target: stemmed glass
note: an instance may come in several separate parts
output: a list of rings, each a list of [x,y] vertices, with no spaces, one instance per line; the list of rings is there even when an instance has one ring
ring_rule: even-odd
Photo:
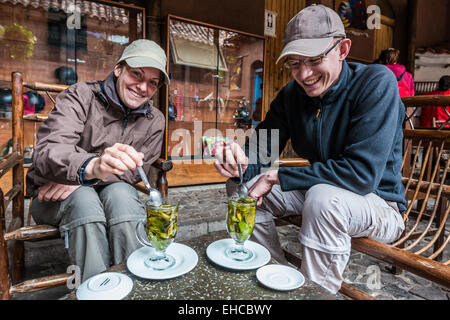
[[[224,254],[228,257],[236,261],[249,261],[253,256],[253,252],[244,246],[245,241],[250,237],[253,231],[255,223],[256,200],[248,196],[244,197],[239,197],[231,198],[228,202],[228,208],[226,224],[228,233],[234,241],[234,246],[226,249]]]
[[[139,241],[143,245],[151,247],[154,249],[152,253],[144,262],[146,266],[155,270],[165,270],[173,266],[176,262],[174,257],[165,252],[173,241],[177,233],[177,225],[179,205],[172,205],[166,204],[159,206],[152,206],[148,200],[145,205],[147,215],[145,223],[141,220],[136,227],[136,234]],[[145,231],[145,235],[142,235],[143,231]]]

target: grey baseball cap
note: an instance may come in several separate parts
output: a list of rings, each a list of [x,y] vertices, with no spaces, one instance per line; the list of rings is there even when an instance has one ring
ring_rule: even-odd
[[[170,80],[167,74],[166,69],[166,61],[167,63],[166,55],[164,51],[156,42],[149,40],[143,39],[139,39],[134,41],[125,48],[120,58],[117,62],[125,61],[129,66],[133,68],[152,67],[160,70],[164,75],[164,83],[169,84]]]
[[[285,37],[283,41],[284,47],[276,62],[277,63],[284,57],[288,55],[299,55],[309,57],[317,56],[324,52],[332,42],[334,37],[346,37],[344,26],[338,14],[333,10],[323,5],[314,4],[307,7],[302,10],[288,22],[285,32]]]

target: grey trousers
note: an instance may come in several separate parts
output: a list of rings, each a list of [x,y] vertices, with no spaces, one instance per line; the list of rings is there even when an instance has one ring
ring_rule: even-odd
[[[62,236],[67,234],[69,246],[68,251],[73,264],[80,267],[83,281],[109,268],[111,264],[117,264],[123,262],[133,251],[142,246],[138,241],[135,234],[135,228],[138,221],[145,218],[145,207],[139,199],[136,189],[127,183],[119,182],[103,187],[97,191],[91,187],[80,187],[62,202],[41,202],[36,198],[32,200],[31,213],[36,223],[58,226]]]
[[[315,282],[334,294],[340,289],[343,279],[343,273],[350,257],[351,237],[368,237],[384,243],[392,242],[399,238],[404,229],[403,220],[395,204],[387,202],[373,193],[363,196],[341,188],[325,184],[318,184],[305,191],[295,191],[283,192],[279,185],[274,185],[270,193],[265,197],[261,206],[256,209],[255,227],[251,239],[265,246],[276,260],[281,263],[288,264],[282,250],[273,218],[292,215],[302,215],[302,224],[298,238],[302,246],[302,260],[301,271],[306,277]],[[236,190],[236,184],[229,179],[227,185],[227,195],[232,196]],[[246,184],[249,189],[261,176],[256,176]]]

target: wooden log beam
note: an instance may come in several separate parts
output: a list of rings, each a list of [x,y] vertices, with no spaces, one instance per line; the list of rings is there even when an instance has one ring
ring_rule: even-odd
[[[35,279],[26,281],[13,286],[10,289],[10,294],[33,292],[48,288],[57,286],[64,285],[74,276],[73,274],[66,273],[45,277]]]
[[[21,156],[19,152],[13,152],[6,155],[1,159],[0,160],[0,179],[5,174],[12,168],[18,164],[22,161],[23,161],[23,157]]]
[[[308,166],[310,165],[309,161],[305,159],[301,158],[282,158],[284,159],[279,159],[275,161],[275,165],[277,165],[281,167],[291,167]]]
[[[404,250],[384,244],[368,238],[352,238],[352,247],[353,249],[396,266],[450,289],[450,267],[438,262]]]
[[[25,87],[33,90],[40,91],[58,92],[62,92],[63,91],[70,86],[66,85],[54,84],[49,83],[39,82],[26,82],[22,85]]]
[[[19,184],[21,185],[16,185],[11,189],[7,192],[4,198],[4,207],[7,208],[10,202],[18,195],[22,192],[23,192],[23,184]]]
[[[345,282],[342,282],[341,287],[339,291],[340,293],[345,295],[355,300],[379,300],[374,297],[355,287]]]
[[[56,237],[60,235],[58,228],[53,226],[47,225],[38,225],[34,226],[22,227],[9,232],[4,235],[5,240],[17,240],[21,241],[30,240],[41,239],[45,238]]]
[[[429,188],[430,182],[428,181],[422,181],[420,185],[420,191],[425,191]],[[432,183],[431,189],[431,193],[436,192],[439,190],[440,184],[438,183]],[[442,185],[442,193],[445,194],[450,194],[450,186],[448,185]],[[410,189],[414,189],[417,187],[418,181],[417,179],[411,179],[410,184]],[[410,180],[406,177],[402,177],[402,183],[405,184]]]
[[[420,139],[425,142],[426,141],[435,140],[440,142],[444,141],[446,143],[450,142],[450,131],[435,130],[425,129],[415,129],[413,130],[403,130],[404,138],[407,139]]]
[[[435,96],[427,95],[424,95],[420,96],[414,96],[402,97],[401,99],[405,107],[419,107],[440,106],[446,106],[450,105],[450,96],[446,95],[433,95]]]

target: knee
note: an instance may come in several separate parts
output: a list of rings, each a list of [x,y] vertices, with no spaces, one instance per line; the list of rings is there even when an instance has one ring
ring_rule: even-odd
[[[100,196],[103,203],[105,207],[123,207],[125,208],[130,207],[134,207],[137,205],[142,206],[136,189],[128,183],[118,182],[107,186],[100,192]]]
[[[127,183],[123,182],[117,182],[107,186],[100,192],[101,194],[102,199],[113,201],[113,200],[117,200],[124,196],[129,194],[137,197],[138,195],[137,190],[131,185]]]
[[[309,189],[306,193],[304,207],[302,213],[303,219],[312,222],[331,225],[335,227],[342,224],[347,225],[348,216],[343,199],[340,194],[340,189],[331,185],[323,184],[317,184]]]
[[[140,199],[137,191],[132,185],[120,182],[109,185],[100,191],[99,195],[103,204],[105,214],[110,224],[113,224],[134,219],[139,220],[145,213],[144,205]]]
[[[80,187],[73,193],[72,193],[65,206],[64,211],[70,210],[68,211],[84,212],[88,213],[89,212],[99,212],[103,211],[101,202],[97,194],[94,189],[87,187]]]
[[[60,230],[69,230],[80,225],[91,222],[105,222],[103,206],[95,190],[88,187],[80,187],[68,198],[63,203],[61,207],[62,217],[60,225],[62,229]]]

